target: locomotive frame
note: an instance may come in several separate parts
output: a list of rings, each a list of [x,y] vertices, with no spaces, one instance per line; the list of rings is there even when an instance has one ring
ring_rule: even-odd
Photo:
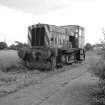
[[[57,67],[59,66],[63,66],[65,64],[70,64],[74,62],[83,61],[84,59],[84,28],[80,26],[76,25],[57,26],[54,25],[42,24],[41,24],[40,23],[28,27],[28,42],[29,48],[23,48],[18,51],[18,54],[20,58],[22,58],[25,63],[26,66],[30,68],[44,69],[48,69],[53,70]]]

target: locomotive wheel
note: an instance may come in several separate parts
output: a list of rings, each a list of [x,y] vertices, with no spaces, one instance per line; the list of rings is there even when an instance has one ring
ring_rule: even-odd
[[[54,70],[56,67],[56,57],[52,57],[51,60],[51,66],[50,70]]]

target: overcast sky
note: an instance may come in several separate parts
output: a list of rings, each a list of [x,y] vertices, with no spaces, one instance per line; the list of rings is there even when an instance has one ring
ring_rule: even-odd
[[[102,30],[103,26],[105,29],[105,17],[104,13],[105,7],[105,0],[0,0],[0,39],[1,41],[5,41],[9,44],[13,43],[13,41],[17,41],[27,42],[27,29],[29,25],[40,23],[44,23],[56,25],[79,25],[85,28],[85,43],[89,42],[93,44],[99,42],[100,38],[101,40],[103,36],[102,34]]]

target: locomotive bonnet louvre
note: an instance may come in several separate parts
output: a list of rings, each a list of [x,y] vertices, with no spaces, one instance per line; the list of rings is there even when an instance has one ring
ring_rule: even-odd
[[[59,65],[69,64],[74,63],[81,60],[82,61],[84,60],[83,56],[84,54],[82,50],[84,50],[84,28],[78,25],[72,25],[58,26],[46,24],[39,24],[32,25],[28,27],[28,42],[29,48],[22,49],[18,51],[18,54],[20,58],[24,61],[27,67],[32,68],[44,69],[53,70]]]

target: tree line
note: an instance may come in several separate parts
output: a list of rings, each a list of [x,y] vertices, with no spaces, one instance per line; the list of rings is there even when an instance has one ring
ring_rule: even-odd
[[[18,50],[19,48],[28,47],[28,44],[27,43],[23,43],[18,41],[14,41],[16,42],[9,46],[8,46],[6,42],[0,42],[0,50],[9,49],[14,50]],[[91,43],[86,43],[84,47],[85,50],[88,51],[93,49],[93,45],[89,44]]]
[[[27,43],[23,43],[18,41],[14,41],[16,42],[9,46],[8,45],[6,42],[0,42],[0,50],[9,49],[14,50],[18,50],[19,48],[28,47],[28,44]]]

